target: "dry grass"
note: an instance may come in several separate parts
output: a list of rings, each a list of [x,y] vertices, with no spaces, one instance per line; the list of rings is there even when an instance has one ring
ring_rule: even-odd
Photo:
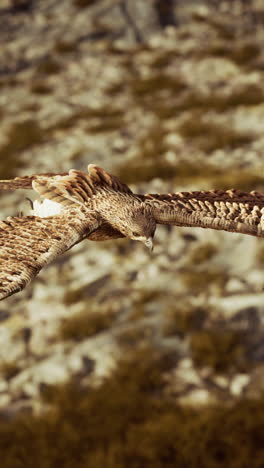
[[[199,367],[209,367],[218,373],[225,372],[229,370],[244,371],[245,369],[245,345],[243,342],[243,337],[240,332],[231,330],[209,329],[211,330],[203,330],[197,331],[192,334],[190,343],[193,362]]]
[[[94,335],[111,327],[113,322],[114,318],[112,314],[107,312],[103,313],[99,311],[94,311],[90,312],[85,309],[75,314],[71,317],[64,320],[61,325],[59,333],[61,340],[71,340],[80,341]]]
[[[47,387],[42,397],[52,408],[37,418],[27,414],[7,423],[0,423],[0,439],[1,467],[6,468],[36,468],[54,468],[59,466],[63,468],[129,468],[171,468],[176,466],[180,468],[190,467],[219,468],[223,466],[227,468],[260,468],[264,463],[264,399],[238,401],[232,405],[227,405],[223,402],[219,405],[199,408],[181,407],[175,401],[163,395],[164,384],[163,375],[173,364],[169,355],[159,359],[152,350],[145,349],[122,362],[115,372],[98,388],[81,388],[75,383],[60,387]]]

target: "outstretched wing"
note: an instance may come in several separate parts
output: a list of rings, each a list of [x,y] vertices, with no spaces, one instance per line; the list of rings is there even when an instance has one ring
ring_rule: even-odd
[[[16,177],[14,179],[0,180],[0,190],[7,190],[28,189],[32,189],[33,187],[32,185],[34,181],[40,178],[45,180],[46,179],[52,179],[59,175],[60,176],[64,176],[68,174],[69,173],[62,173],[58,174],[50,173],[45,173],[41,174],[35,174],[30,176],[26,176]]]
[[[213,191],[180,192],[172,194],[156,194],[136,195],[143,201],[152,207],[153,214],[157,223],[164,224],[209,228],[234,232],[238,232],[255,236],[264,237],[264,195],[257,192],[252,192],[248,193],[237,190],[230,190],[226,191],[217,190]]]
[[[129,187],[117,178],[100,167],[93,164],[88,164],[88,174],[77,170],[72,169],[67,173],[45,173],[28,176],[17,177],[13,179],[5,180],[0,180],[0,190],[32,189],[33,188],[39,192],[43,196],[47,198],[52,199],[61,203],[67,199],[72,202],[82,204],[95,194],[99,188],[106,188],[125,193],[133,194]]]
[[[97,195],[100,190],[104,189],[131,194],[132,192],[127,185],[122,183],[119,179],[105,171],[101,168],[92,164],[88,164],[88,174],[77,170],[71,169],[67,175],[65,176],[58,175],[52,178],[39,176],[32,181],[33,188],[43,197],[68,206],[76,203],[80,205],[86,204],[92,198]]]
[[[58,256],[86,237],[92,232],[98,228],[101,223],[100,219],[96,214],[80,208],[64,211],[61,215],[44,218],[34,216],[22,217],[10,217],[5,220],[0,222],[0,300],[21,290],[37,275],[40,270]]]

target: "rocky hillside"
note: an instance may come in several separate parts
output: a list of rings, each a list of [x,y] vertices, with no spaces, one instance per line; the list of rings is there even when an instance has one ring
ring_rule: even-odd
[[[73,168],[85,170],[88,163],[102,165],[141,193],[218,188],[235,188],[264,191],[264,50],[264,7],[256,1],[251,12],[243,15],[243,2],[229,3],[228,11],[193,2],[175,2],[168,20],[158,7],[160,2],[97,0],[2,0],[0,11],[1,58],[0,63],[0,179],[38,172],[63,172]],[[190,406],[195,408],[225,402],[240,405],[242,395],[247,398],[260,397],[263,391],[264,340],[264,242],[252,237],[208,230],[158,227],[153,255],[137,243],[126,240],[98,244],[86,241],[74,248],[49,267],[23,292],[7,299],[0,304],[0,416],[4,420],[23,415],[43,415],[49,408],[66,418],[80,418],[81,413],[66,413],[73,398],[82,399],[78,392],[100,392],[104,402],[105,380],[120,401],[120,389],[126,380],[133,386],[125,391],[136,401],[143,401],[153,390],[166,407],[166,399],[188,413]],[[27,211],[26,196],[34,197],[31,192],[21,193],[1,193],[1,217]],[[98,447],[96,453],[98,466],[117,466],[115,455],[105,460]],[[155,367],[159,372],[158,385],[155,379],[145,383],[143,377]],[[100,399],[88,400],[87,415],[94,415],[94,408],[100,406]],[[132,466],[156,467],[157,453],[156,459]],[[112,408],[102,408],[102,414],[112,418]],[[123,366],[116,363],[125,356],[130,358]],[[130,416],[122,421],[121,428],[132,422]],[[133,412],[128,399],[121,404]],[[133,382],[140,382],[135,396]],[[6,466],[18,466],[9,458]],[[164,406],[164,427],[168,423]],[[62,392],[62,401],[53,396]],[[116,412],[122,411],[116,402]],[[119,466],[129,466],[123,461]]]

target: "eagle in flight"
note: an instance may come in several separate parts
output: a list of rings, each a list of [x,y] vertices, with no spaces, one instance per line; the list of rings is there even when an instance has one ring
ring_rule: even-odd
[[[236,190],[223,191],[219,190],[209,191],[179,192],[172,194],[136,194],[124,183],[98,166],[91,164],[88,167],[88,174],[77,170],[71,170],[67,173],[59,174],[39,174],[0,181],[0,190],[28,189],[33,188],[44,201],[36,200],[33,204],[32,215],[11,217],[0,221],[0,299],[3,299],[23,289],[38,273],[41,269],[61,254],[84,239],[100,241],[125,237],[143,242],[146,246],[152,249],[156,225],[161,224],[209,228],[264,237],[264,195],[257,192],[248,193]]]

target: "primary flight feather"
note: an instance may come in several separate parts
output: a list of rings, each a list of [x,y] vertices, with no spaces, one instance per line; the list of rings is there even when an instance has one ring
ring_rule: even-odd
[[[26,189],[33,188],[44,200],[43,204],[35,200],[32,216],[10,217],[0,222],[0,300],[21,290],[37,275],[40,270],[58,256],[84,239],[99,241],[125,237],[143,242],[147,247],[152,248],[156,224],[165,224],[209,228],[264,237],[264,195],[257,192],[246,193],[237,190],[213,191],[179,192],[172,194],[148,194],[142,195],[133,193],[127,185],[101,168],[90,164],[88,168],[88,174],[75,170],[60,174],[42,174],[17,178],[0,182],[0,190]]]

